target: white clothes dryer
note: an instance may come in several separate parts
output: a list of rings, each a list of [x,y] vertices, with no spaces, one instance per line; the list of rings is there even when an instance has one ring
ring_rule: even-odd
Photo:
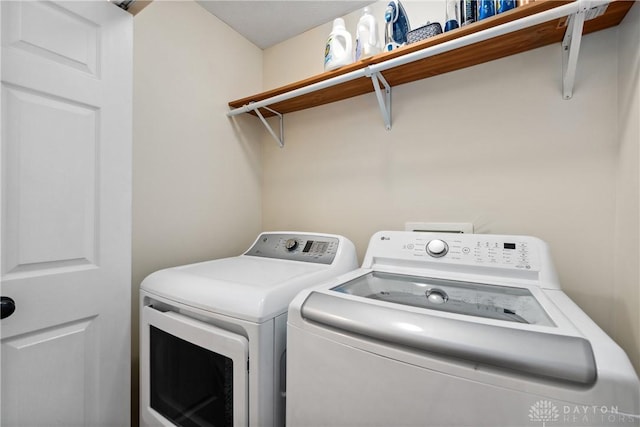
[[[626,355],[560,288],[547,245],[534,237],[402,232],[379,232],[372,237],[361,268],[302,292],[291,302],[288,321],[287,426],[474,426],[638,426],[640,422],[640,382]]]
[[[354,245],[343,236],[312,233],[266,232],[259,235],[252,247],[243,255],[161,270],[150,275],[141,283],[140,370],[140,421],[142,426],[283,426],[285,406],[286,322],[288,304],[300,290],[358,267]]]

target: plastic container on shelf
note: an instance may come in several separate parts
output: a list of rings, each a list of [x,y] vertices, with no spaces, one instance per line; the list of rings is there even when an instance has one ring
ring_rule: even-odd
[[[460,15],[460,26],[465,26],[477,21],[477,0],[460,0],[460,5],[459,9]]]
[[[450,31],[454,29],[459,28],[460,17],[458,0],[446,0],[446,16],[444,30],[445,32]]]
[[[485,19],[495,15],[495,0],[478,0],[478,7],[477,20]]]
[[[427,24],[423,26],[410,31],[407,35],[407,44],[411,44],[440,34],[443,32],[440,23],[436,22],[432,23],[427,21]]]
[[[516,0],[497,0],[496,3],[496,12],[497,14],[505,12],[514,8],[518,6],[518,1]]]
[[[379,53],[382,49],[378,29],[378,24],[369,7],[365,7],[363,13],[358,22],[356,30],[356,38],[355,59],[356,61]]]
[[[333,23],[333,28],[329,36],[325,47],[324,64],[325,71],[332,70],[351,63],[353,62],[353,50],[351,34],[346,29],[344,20],[341,18],[336,18]]]

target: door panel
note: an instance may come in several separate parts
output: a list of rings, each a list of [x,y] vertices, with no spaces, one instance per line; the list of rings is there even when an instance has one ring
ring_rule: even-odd
[[[2,347],[3,362],[12,367],[3,373],[3,385],[9,391],[4,395],[3,408],[9,415],[3,419],[3,425],[51,426],[84,425],[86,420],[97,419],[96,408],[98,379],[95,375],[98,371],[97,336],[92,319],[86,319],[46,330],[20,336],[5,340]],[[61,360],[55,369],[50,369],[49,359]],[[56,393],[51,393],[50,386],[42,387],[42,382],[56,388]],[[38,404],[38,410],[34,412],[33,405],[34,399]]]
[[[5,196],[7,201],[6,220],[8,225],[5,238],[7,255],[3,273],[7,277],[17,273],[48,274],[49,269],[94,265],[96,242],[97,136],[98,111],[94,108],[39,93],[26,91],[21,88],[6,87],[3,92],[5,109],[6,153],[7,164],[5,174],[7,189]]]
[[[0,330],[0,423],[3,427],[24,426],[127,426],[130,421],[130,277],[132,16],[105,0],[60,2],[40,1],[0,1],[1,37],[0,73],[1,87],[1,178],[0,292],[16,301],[16,311],[3,321]]]
[[[95,75],[97,70],[99,25],[65,8],[49,2],[14,2],[8,4],[3,25],[6,29],[6,44],[52,61]]]

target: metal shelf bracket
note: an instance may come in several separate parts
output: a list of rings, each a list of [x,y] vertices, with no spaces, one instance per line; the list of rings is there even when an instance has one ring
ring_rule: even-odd
[[[371,78],[380,109],[382,114],[386,130],[391,130],[391,87],[380,72],[372,72],[367,68],[366,76]],[[381,86],[385,87],[383,95],[382,90]]]
[[[562,43],[563,83],[563,98],[568,100],[572,98],[575,81],[578,57],[582,36],[585,21],[601,16],[606,10],[610,0],[577,0],[578,10],[568,17],[567,28]]]
[[[260,111],[260,108],[253,109],[265,127],[278,144],[280,148],[284,148],[284,132],[283,115],[277,112],[272,109],[265,106],[266,107],[260,107],[267,110],[277,116],[279,120],[279,136],[276,134],[271,126],[264,117]]]
[[[585,10],[581,10],[576,13],[569,16],[566,31],[562,43],[563,86],[563,98],[567,100],[572,98],[579,51],[580,47],[585,16]]]

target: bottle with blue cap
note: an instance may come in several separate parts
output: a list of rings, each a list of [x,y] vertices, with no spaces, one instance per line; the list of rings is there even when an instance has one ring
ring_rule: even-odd
[[[459,24],[460,20],[459,15],[459,5],[458,0],[447,0],[446,5],[446,17],[444,31],[446,32],[454,29],[459,28]]]

